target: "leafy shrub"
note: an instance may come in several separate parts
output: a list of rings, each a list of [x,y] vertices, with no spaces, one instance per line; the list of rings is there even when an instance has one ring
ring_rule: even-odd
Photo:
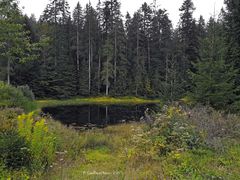
[[[147,129],[143,130],[137,130],[140,132],[137,132],[133,139],[133,143],[136,144],[137,151],[145,152],[145,154],[151,154],[166,155],[172,152],[180,151],[184,151],[190,149],[195,149],[203,145],[203,135],[189,121],[187,113],[178,108],[174,107],[170,107],[165,109],[167,110],[161,114],[156,115],[154,123],[150,125]]]
[[[33,169],[39,170],[40,168],[44,168],[52,163],[54,158],[55,150],[55,139],[52,134],[48,131],[48,128],[45,123],[45,119],[36,120],[33,116],[33,112],[28,114],[24,114],[18,117],[18,131],[20,135],[26,139],[30,146],[30,150],[32,157],[33,165],[32,163]]]
[[[29,100],[34,101],[35,100],[35,96],[33,92],[28,85],[24,85],[26,86],[20,86],[16,87],[21,91],[22,91],[23,95],[29,99]]]
[[[0,82],[0,107],[18,107],[22,108],[26,111],[30,111],[36,109],[36,104],[34,101],[30,100],[26,97],[24,95],[22,91],[10,85],[8,85],[2,82]]]
[[[166,139],[166,143],[170,145],[173,149],[176,148],[186,148],[191,149],[199,147],[201,144],[203,139],[199,131],[189,122],[189,118],[185,112],[178,108],[172,107],[170,107],[167,112],[167,117],[162,117],[157,119],[154,124],[153,126],[161,129],[160,134],[160,135],[165,137]]]
[[[20,169],[24,167],[29,167],[31,162],[31,158],[28,144],[27,143],[23,137],[19,136],[16,132],[12,131],[8,131],[10,132],[0,133],[0,158],[3,162],[6,167],[12,169]]]
[[[10,108],[6,109],[0,110],[0,132],[4,132],[11,131],[15,130],[15,129],[17,126],[17,116],[23,113],[24,112],[20,109],[16,108]]]

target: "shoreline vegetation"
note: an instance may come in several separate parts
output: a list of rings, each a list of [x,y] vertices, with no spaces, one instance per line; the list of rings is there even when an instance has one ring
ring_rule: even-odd
[[[69,179],[73,180],[82,179],[134,179],[177,179],[240,179],[240,135],[239,131],[240,123],[240,119],[238,115],[222,113],[212,108],[195,105],[190,107],[187,105],[168,104],[161,107],[163,108],[151,116],[151,123],[125,123],[100,129],[94,128],[90,130],[80,131],[67,127],[56,121],[48,115],[42,115],[39,107],[63,105],[82,104],[89,104],[93,103],[102,104],[120,104],[163,103],[159,100],[152,100],[130,97],[115,98],[111,97],[83,98],[67,100],[51,100],[35,101],[31,91],[28,87],[17,88],[7,85],[1,84],[0,89],[2,93],[1,103],[4,105],[0,111],[0,179]],[[26,102],[35,104],[38,108],[34,111],[29,113],[30,107],[24,106]],[[184,99],[183,103],[189,104],[189,100]]]
[[[161,103],[161,100],[155,99],[150,99],[134,97],[108,97],[105,96],[101,97],[96,97],[82,98],[78,98],[62,100],[52,100],[54,99],[46,100],[37,100],[38,107],[40,108],[56,106],[63,106],[80,105],[93,104],[112,105],[118,104],[119,105],[131,104],[135,105],[140,104],[154,104]]]

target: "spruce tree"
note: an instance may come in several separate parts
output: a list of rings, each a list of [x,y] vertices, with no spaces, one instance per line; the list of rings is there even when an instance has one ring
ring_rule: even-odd
[[[198,43],[197,28],[195,19],[193,17],[193,13],[195,9],[194,5],[192,1],[193,0],[185,0],[179,10],[181,11],[180,18],[180,25],[179,29],[180,35],[179,33],[182,46],[183,55],[182,60],[182,71],[181,75],[185,84],[185,89],[188,90],[191,88],[190,82],[188,76],[188,72],[189,70],[194,71],[194,67],[193,69],[192,64],[194,61],[195,63],[198,58],[198,49],[199,45]]]
[[[224,2],[226,6],[226,12],[223,13],[224,17],[224,21],[226,36],[228,37],[227,39],[228,53],[227,58],[228,56],[228,61],[234,63],[235,68],[239,69],[240,67],[240,19],[240,1],[236,0],[225,0]],[[239,88],[240,87],[240,70],[236,78],[236,84]]]
[[[218,22],[211,18],[208,24],[207,29],[207,36],[202,40],[200,52],[200,57],[199,61],[195,65],[196,73],[192,73],[192,77],[194,85],[194,96],[198,102],[211,105],[212,106],[219,109],[226,109],[226,107],[232,104],[236,99],[234,80],[235,80],[236,72],[231,64],[227,63],[225,58],[227,50],[226,48],[225,39],[223,35],[222,24]]]

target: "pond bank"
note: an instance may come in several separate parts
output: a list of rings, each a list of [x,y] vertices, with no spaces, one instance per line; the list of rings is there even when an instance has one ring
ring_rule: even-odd
[[[87,98],[78,98],[62,100],[55,100],[51,99],[47,100],[37,100],[38,107],[40,108],[56,106],[62,106],[75,105],[94,104],[112,105],[119,104],[117,105],[132,104],[155,104],[160,103],[162,102],[158,99],[149,99],[133,97],[116,97],[118,98],[110,97],[91,97]]]

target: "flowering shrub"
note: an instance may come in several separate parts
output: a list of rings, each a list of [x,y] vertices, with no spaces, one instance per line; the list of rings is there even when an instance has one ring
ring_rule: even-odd
[[[24,114],[19,116],[18,119],[18,131],[19,135],[25,138],[26,140],[30,145],[30,150],[32,157],[33,168],[36,169],[43,168],[52,163],[54,157],[55,147],[55,139],[52,134],[48,131],[48,128],[45,123],[45,119],[41,119],[36,121],[33,117],[34,113],[30,113],[28,114]]]

